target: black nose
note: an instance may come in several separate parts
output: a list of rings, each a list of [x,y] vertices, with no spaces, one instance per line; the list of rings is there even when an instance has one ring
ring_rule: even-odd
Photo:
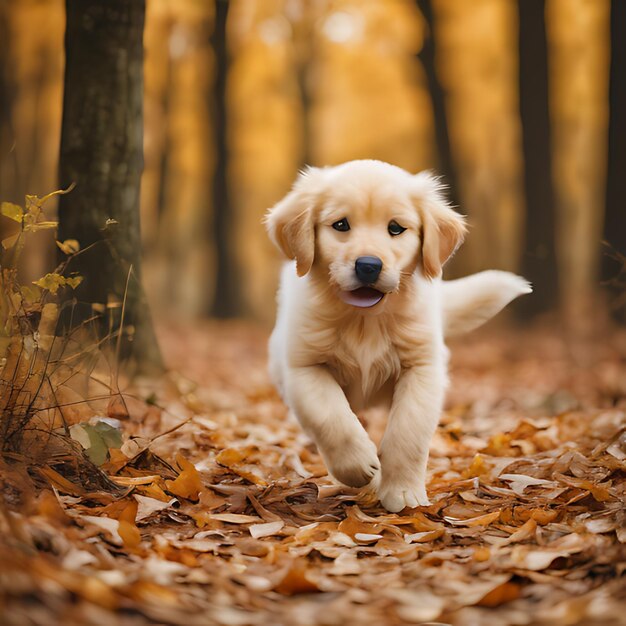
[[[377,280],[381,272],[383,265],[381,258],[370,256],[363,256],[356,259],[355,266],[355,273],[360,281],[365,284],[372,284]]]

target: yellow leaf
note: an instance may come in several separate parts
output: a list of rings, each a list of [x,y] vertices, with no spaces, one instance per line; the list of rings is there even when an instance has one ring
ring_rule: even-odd
[[[83,278],[82,276],[75,276],[71,277],[67,277],[65,280],[66,285],[67,285],[73,289],[75,289],[82,282]]]
[[[8,202],[2,202],[0,206],[0,210],[1,214],[21,224],[23,220],[24,211],[22,207],[18,205]]]
[[[62,275],[55,273],[48,273],[43,277],[38,280],[32,282],[36,285],[51,292],[51,293],[56,294],[59,288],[60,287],[66,284],[66,279]]]
[[[39,301],[41,294],[40,290],[33,286],[28,285],[26,286],[21,286],[20,290],[23,300],[29,304],[32,304]]]
[[[78,241],[74,239],[68,239],[62,242],[57,240],[56,243],[63,253],[67,255],[75,254],[80,250],[80,246]]]
[[[472,461],[471,465],[467,469],[463,471],[463,478],[474,478],[485,474],[489,472],[491,468],[491,464],[486,463],[484,458],[481,454],[477,453]]]
[[[7,250],[13,247],[17,242],[21,234],[21,232],[16,233],[16,234],[6,238],[2,240],[2,247],[6,250]]]
[[[82,282],[83,278],[82,276],[65,277],[57,273],[48,273],[43,277],[36,281],[33,281],[33,284],[49,291],[54,294],[56,294],[59,288],[64,286],[68,286],[74,289]]]

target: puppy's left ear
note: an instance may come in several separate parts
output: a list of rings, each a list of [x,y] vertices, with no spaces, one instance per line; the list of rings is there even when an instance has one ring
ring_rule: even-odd
[[[421,260],[422,272],[426,278],[432,279],[440,275],[444,264],[454,253],[463,241],[467,230],[464,217],[455,212],[449,205],[443,193],[444,187],[437,178],[429,172],[422,172],[413,177],[413,199],[422,221],[422,241]]]
[[[264,219],[267,230],[271,240],[283,253],[287,258],[296,260],[297,275],[303,276],[309,272],[314,261],[315,243],[314,212],[323,192],[323,173],[321,169],[311,167],[301,172],[292,189],[284,198],[268,211]]]

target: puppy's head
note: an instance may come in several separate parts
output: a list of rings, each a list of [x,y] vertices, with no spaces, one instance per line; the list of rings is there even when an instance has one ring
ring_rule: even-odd
[[[437,178],[425,171],[414,176],[397,167],[376,161],[352,161],[339,166],[321,169],[310,168],[301,173],[290,193],[269,211],[265,221],[270,237],[288,258],[296,260],[298,275],[303,276],[312,271],[328,280],[335,289],[339,299],[350,305],[361,308],[370,308],[381,302],[388,293],[401,291],[405,278],[419,270],[427,280],[439,276],[443,265],[461,243],[466,232],[464,219],[450,208],[442,193],[442,187]]]

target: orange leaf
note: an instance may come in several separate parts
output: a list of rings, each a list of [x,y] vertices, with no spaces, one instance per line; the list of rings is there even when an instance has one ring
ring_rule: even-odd
[[[492,469],[492,465],[485,462],[484,456],[478,453],[474,457],[471,464],[467,469],[463,471],[462,476],[465,478],[474,478],[483,475],[487,473]]]
[[[55,487],[61,492],[64,493],[75,496],[80,496],[84,494],[84,490],[80,486],[76,485],[65,478],[49,466],[45,466],[39,470],[42,475]]]
[[[293,595],[303,593],[307,593],[319,591],[318,586],[306,577],[306,568],[302,565],[298,563],[294,563],[289,569],[284,577],[279,584],[275,587],[275,591],[287,595]]]
[[[70,519],[61,505],[59,501],[52,491],[44,490],[41,493],[38,499],[38,510],[39,514],[49,519],[65,524],[69,523]]]
[[[482,546],[475,548],[473,556],[474,560],[479,562],[483,562],[489,560],[491,553],[490,548]]]
[[[519,584],[509,582],[505,582],[487,593],[477,604],[479,606],[492,607],[496,607],[502,604],[515,600],[520,597],[521,588]]]
[[[139,530],[136,525],[135,521],[138,505],[137,501],[131,500],[121,513],[118,519],[119,522],[118,533],[122,539],[126,548],[134,552],[139,546],[141,542],[141,535]]]
[[[250,446],[245,448],[227,448],[220,451],[215,458],[216,462],[222,466],[230,468],[235,465],[242,462],[251,452]]]
[[[178,465],[182,470],[178,477],[174,480],[166,480],[166,486],[167,490],[174,495],[194,501],[198,501],[200,492],[203,488],[200,476],[194,465],[179,454],[176,459]]]
[[[455,526],[466,526],[470,527],[481,526],[487,526],[500,518],[500,511],[496,511],[468,519],[461,519],[450,517],[443,517],[447,522]]]
[[[365,534],[374,535],[379,534],[381,528],[380,524],[369,522],[358,518],[363,516],[359,516],[360,511],[354,507],[352,507],[347,510],[347,516],[338,526],[339,531],[348,535],[354,540],[356,534]]]

